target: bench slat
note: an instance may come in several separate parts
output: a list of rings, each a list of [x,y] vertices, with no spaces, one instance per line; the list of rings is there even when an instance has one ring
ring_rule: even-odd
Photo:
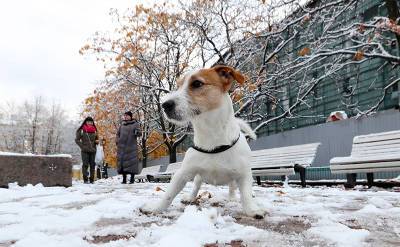
[[[253,169],[260,168],[260,169],[263,168],[268,169],[284,167],[294,167],[295,164],[293,163],[282,163],[272,164],[258,163],[254,163],[256,164],[251,164],[251,168]]]
[[[363,156],[353,157],[350,156],[346,157],[336,157],[331,159],[330,162],[332,165],[343,164],[350,164],[365,163],[369,163],[376,162],[374,163],[380,162],[391,161],[395,161],[399,160],[400,162],[400,154],[398,153],[397,153],[392,155],[377,156],[361,157]]]
[[[400,139],[400,131],[399,130],[393,131],[377,133],[366,135],[362,135],[354,137],[353,142],[354,144],[359,143],[377,142],[378,141],[394,139]]]
[[[252,155],[256,155],[273,154],[291,153],[296,152],[303,152],[307,153],[308,152],[312,153],[313,152],[318,148],[319,144],[320,143],[314,143],[310,145],[306,144],[307,145],[299,145],[286,147],[276,148],[269,149],[257,150],[252,151]]]
[[[332,170],[331,172],[334,174],[359,173],[366,173],[383,172],[396,171],[400,171],[399,166],[396,166],[392,167],[388,167],[370,168],[362,168],[362,167],[350,169],[338,170]]]
[[[398,161],[377,162],[365,163],[359,163],[339,164],[332,164],[331,166],[331,170],[342,170],[360,168],[372,168],[389,167],[393,167],[398,166],[399,170],[400,168],[400,160],[396,160]]]
[[[380,156],[387,156],[387,155],[391,156],[400,153],[400,148],[396,149],[388,149],[385,151],[384,149],[378,150],[373,150],[361,151],[355,152],[350,155],[353,157],[363,157]]]
[[[252,170],[253,177],[254,176],[271,176],[288,175],[294,175],[295,173],[294,169],[292,168],[283,168],[279,169],[275,169],[259,170]]]
[[[256,156],[252,155],[251,158],[255,160],[260,158],[263,159],[269,159],[282,158],[295,159],[298,157],[311,157],[315,156],[315,151],[312,153],[299,153],[283,154],[279,154],[273,155],[267,154]]]
[[[314,152],[317,148],[310,148],[306,149],[296,148],[298,149],[280,150],[282,151],[276,150],[272,151],[264,150],[253,151],[252,154],[253,156],[266,155],[266,154],[269,155],[283,154],[300,153],[310,153]]]
[[[253,157],[249,160],[251,160],[251,162],[256,162],[260,161],[265,162],[269,162],[269,161],[273,162],[276,160],[288,161],[288,162],[292,161],[301,160],[308,160],[313,158],[315,156],[313,155],[301,155],[297,156],[282,156],[272,157],[268,156],[262,157]]]
[[[279,161],[279,160],[271,162],[251,162],[251,166],[252,168],[261,167],[283,167],[288,166],[292,167],[297,164],[297,165],[308,166],[312,163],[313,160],[312,159],[308,159],[306,160],[288,161]]]
[[[353,143],[351,156],[360,154],[362,155],[367,154],[371,152],[376,152],[376,153],[380,152],[384,152],[390,150],[400,150],[400,139],[394,139],[390,140],[384,141],[370,143],[354,144]]]

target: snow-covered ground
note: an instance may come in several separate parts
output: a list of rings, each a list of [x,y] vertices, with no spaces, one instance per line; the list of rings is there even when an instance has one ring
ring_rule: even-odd
[[[163,246],[174,247],[207,246],[211,247],[222,246],[378,246],[400,246],[400,194],[398,189],[386,190],[375,188],[368,190],[361,187],[347,191],[340,187],[329,188],[325,187],[302,188],[296,187],[254,187],[256,198],[268,211],[267,217],[261,221],[242,215],[239,201],[228,202],[228,187],[216,187],[204,184],[200,193],[199,205],[183,205],[179,198],[190,191],[192,184],[188,184],[184,190],[176,199],[166,213],[150,216],[141,214],[138,208],[145,202],[157,199],[163,194],[168,184],[140,183],[129,185],[122,185],[118,179],[112,178],[89,185],[76,182],[71,188],[32,186],[21,187],[13,185],[8,189],[0,189],[0,246],[54,247],[97,246]]]

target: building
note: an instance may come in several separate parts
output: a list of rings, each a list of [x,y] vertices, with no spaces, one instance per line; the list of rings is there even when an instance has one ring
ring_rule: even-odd
[[[324,179],[343,178],[343,176],[333,176],[329,171],[329,160],[333,157],[350,155],[353,136],[400,129],[399,99],[400,65],[381,58],[358,58],[356,53],[351,59],[357,61],[353,64],[345,67],[331,76],[322,79],[316,86],[311,88],[310,94],[304,98],[304,102],[293,111],[293,117],[280,119],[262,127],[258,130],[259,139],[251,144],[252,149],[260,149],[316,142],[321,142],[322,144],[313,168],[311,168],[308,177],[314,179]],[[293,83],[293,81],[304,79],[310,80],[322,78],[327,71],[320,68],[338,58],[334,57],[312,65],[302,73],[289,77],[292,81],[284,80],[275,80],[273,100],[267,99],[263,101],[262,112],[271,119],[281,115],[291,106],[298,96],[302,86],[302,83]],[[387,16],[387,10],[383,0],[358,0],[356,8],[350,8],[337,16],[333,25],[329,30],[336,30],[347,27],[353,24],[366,22],[373,20],[375,16]],[[277,55],[281,61],[288,61],[302,58],[301,53],[309,53],[307,44],[312,44],[319,38],[324,30],[324,21],[316,21],[308,25],[313,26],[299,31],[304,33],[290,40],[285,48]],[[353,36],[343,36],[334,40],[326,47],[339,50],[354,45]],[[393,56],[400,57],[400,48],[394,36],[387,35],[388,42],[383,44],[384,48]],[[344,111],[351,119],[330,123],[325,123],[329,115],[335,111]],[[378,178],[388,178],[400,175],[400,173],[392,172],[379,174]],[[316,7],[330,1],[318,0],[309,2],[307,6]],[[262,54],[258,54],[250,61],[254,62],[261,61]],[[378,113],[368,117],[362,114],[370,111]],[[288,30],[282,36],[290,37],[292,30]],[[275,45],[271,45],[269,52],[273,52],[278,41]],[[260,126],[256,121],[252,127]],[[312,30],[312,34],[304,31]],[[300,14],[294,13],[294,18]],[[257,47],[258,42],[252,44]]]
[[[353,136],[400,129],[399,98],[399,84],[400,72],[399,59],[394,63],[382,57],[368,57],[364,55],[374,52],[368,49],[358,51],[354,54],[342,54],[312,61],[304,70],[289,70],[284,67],[294,60],[296,65],[300,64],[317,49],[333,51],[351,47],[360,42],[371,42],[365,35],[369,34],[360,23],[370,22],[377,16],[387,16],[388,12],[383,0],[361,0],[359,1],[344,1],[341,6],[335,6],[311,13],[309,18],[302,18],[301,25],[288,29],[276,36],[261,35],[246,43],[238,42],[236,46],[243,56],[237,58],[226,52],[223,57],[227,60],[237,59],[239,70],[246,72],[257,71],[261,66],[265,55],[263,47],[268,42],[267,54],[273,54],[281,42],[286,42],[284,47],[275,54],[265,66],[271,73],[265,76],[264,81],[256,86],[265,89],[266,95],[255,100],[252,106],[263,119],[255,120],[246,112],[240,116],[252,120],[252,128],[258,128],[258,140],[250,144],[253,149],[270,148],[316,142],[322,142],[315,164],[308,173],[312,179],[322,179],[343,178],[343,176],[333,176],[329,171],[329,160],[333,157],[350,155]],[[400,58],[399,47],[393,34],[381,33],[377,39],[384,37],[382,44],[391,55]],[[335,32],[356,24],[358,34],[339,35],[325,43],[322,38],[328,32]],[[260,127],[260,123],[280,117],[297,102],[301,91],[308,91],[301,104],[294,108],[290,117],[285,116]],[[351,119],[329,123],[325,122],[333,111],[344,111]],[[316,10],[321,6],[329,4],[333,1],[323,0],[311,0],[304,6],[310,10]],[[287,17],[289,21],[294,20],[305,13],[299,10]],[[399,173],[383,173],[380,178],[396,177]],[[189,137],[183,144],[185,147],[192,145]],[[370,112],[379,112],[372,116],[366,117]],[[305,83],[316,81],[316,84],[305,85]],[[345,65],[346,61],[351,61],[350,65]],[[274,25],[269,32],[274,32]],[[375,37],[371,36],[372,43]],[[239,109],[240,103],[235,108]],[[164,165],[166,160],[161,161]]]

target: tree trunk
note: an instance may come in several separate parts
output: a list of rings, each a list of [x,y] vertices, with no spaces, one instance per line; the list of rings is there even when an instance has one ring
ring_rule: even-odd
[[[35,148],[36,142],[35,144],[36,136],[36,126],[34,123],[32,130],[32,135],[31,146],[31,150],[32,154],[35,154]]]
[[[176,153],[177,149],[175,145],[172,145],[171,149],[170,147],[169,150],[169,154],[170,152],[169,158],[169,162],[171,163],[175,163],[177,160],[177,155]]]
[[[142,140],[142,166],[143,168],[147,167],[147,154],[146,141],[143,137]]]

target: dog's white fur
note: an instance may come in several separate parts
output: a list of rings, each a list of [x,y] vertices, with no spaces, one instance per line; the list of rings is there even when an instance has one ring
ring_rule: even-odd
[[[232,147],[224,152],[213,154],[202,153],[191,148],[186,152],[181,168],[176,172],[172,178],[168,188],[161,201],[145,205],[140,209],[145,212],[160,212],[166,209],[172,202],[175,197],[184,187],[188,181],[194,180],[194,188],[192,193],[184,199],[187,201],[195,201],[202,182],[217,185],[229,185],[229,198],[234,198],[235,192],[235,188],[238,187],[240,191],[242,205],[245,214],[254,217],[264,217],[265,211],[258,206],[252,196],[252,184],[253,180],[250,165],[249,165],[251,150],[241,129],[252,138],[255,139],[256,135],[247,123],[240,119],[234,117],[234,112],[231,99],[227,92],[221,92],[221,95],[219,107],[211,110],[199,113],[199,106],[193,105],[193,102],[188,93],[190,89],[190,76],[197,74],[195,72],[186,76],[180,88],[176,91],[166,96],[163,101],[173,100],[176,104],[176,112],[180,116],[179,120],[169,118],[170,121],[179,124],[190,121],[194,129],[194,143],[199,147],[210,150],[217,146],[229,144],[240,135],[238,142]]]

